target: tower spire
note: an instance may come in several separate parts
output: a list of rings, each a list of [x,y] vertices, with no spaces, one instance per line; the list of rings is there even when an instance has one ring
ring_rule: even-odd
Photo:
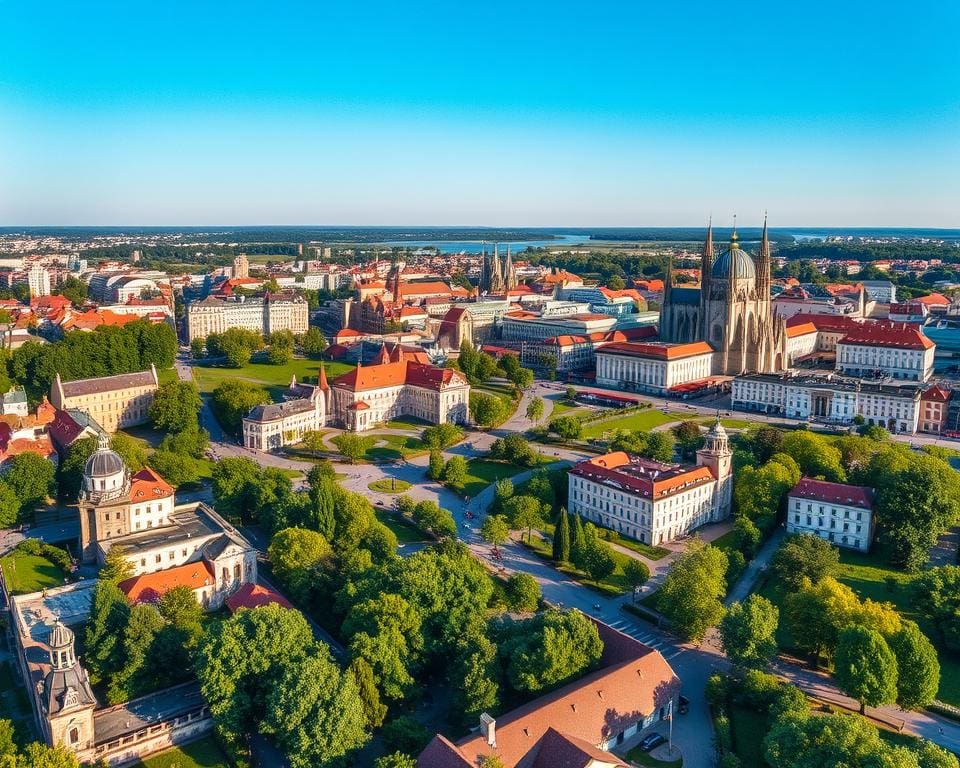
[[[757,266],[757,288],[758,296],[763,300],[769,300],[771,269],[771,261],[767,219],[767,215],[765,211],[763,228]]]

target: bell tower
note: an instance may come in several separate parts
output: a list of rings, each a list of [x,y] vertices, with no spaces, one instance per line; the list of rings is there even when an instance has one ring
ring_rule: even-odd
[[[715,423],[706,436],[704,447],[697,451],[697,465],[707,467],[716,480],[712,509],[711,522],[725,519],[730,515],[732,490],[732,455],[727,434],[721,423],[718,415]]]
[[[48,639],[50,670],[41,684],[41,699],[43,707],[43,723],[47,743],[51,745],[62,744],[76,754],[80,760],[87,760],[92,756],[95,743],[93,713],[96,703],[86,672],[76,659],[74,647],[74,633],[57,619]]]

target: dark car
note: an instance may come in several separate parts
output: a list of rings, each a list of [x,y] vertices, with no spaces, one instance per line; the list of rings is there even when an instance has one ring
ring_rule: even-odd
[[[680,715],[686,714],[689,710],[689,699],[686,697],[681,695],[678,699],[678,711]]]
[[[666,740],[661,734],[653,733],[645,737],[639,744],[641,751],[645,752],[649,752],[660,745],[666,742]]]

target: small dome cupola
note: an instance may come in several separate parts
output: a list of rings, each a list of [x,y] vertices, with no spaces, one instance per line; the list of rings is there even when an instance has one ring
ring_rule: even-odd
[[[95,502],[120,497],[129,489],[129,481],[127,469],[120,455],[111,449],[109,436],[102,432],[98,437],[97,448],[86,461],[83,480],[83,491],[87,498]]]
[[[48,639],[51,665],[54,671],[60,671],[72,668],[76,662],[74,647],[74,633],[58,619]]]

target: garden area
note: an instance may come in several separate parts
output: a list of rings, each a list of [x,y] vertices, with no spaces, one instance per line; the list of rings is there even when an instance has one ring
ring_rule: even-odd
[[[65,568],[69,568],[69,555],[62,549],[45,545],[34,539],[28,539],[20,544],[11,552],[0,559],[0,565],[9,593],[14,595],[31,593],[63,585],[65,581]]]
[[[136,764],[136,768],[228,768],[230,763],[212,735],[179,747],[167,750]]]
[[[532,467],[522,466],[509,462],[480,458],[474,458],[467,461],[467,474],[460,482],[450,485],[451,489],[462,495],[472,498],[482,492],[487,486],[504,478],[511,477],[523,472],[529,471]],[[541,457],[541,463],[548,463],[548,459]]]
[[[631,432],[636,431],[648,431],[658,426],[676,421],[683,420],[679,414],[668,414],[656,409],[644,409],[622,416],[595,421],[584,425],[581,436],[585,439],[601,437],[604,433],[622,430]]]
[[[292,376],[296,375],[299,382],[315,383],[319,374],[320,365],[324,366],[328,382],[352,369],[356,366],[341,362],[322,361],[304,358],[295,358],[286,363],[277,365],[266,363],[248,363],[240,368],[219,367],[194,363],[192,368],[194,380],[200,392],[209,393],[222,382],[238,379],[250,383],[266,387],[274,399],[278,399],[280,391],[289,385]]]
[[[430,540],[425,534],[412,524],[399,515],[378,507],[375,511],[376,518],[384,525],[394,533],[400,545],[423,542]]]

